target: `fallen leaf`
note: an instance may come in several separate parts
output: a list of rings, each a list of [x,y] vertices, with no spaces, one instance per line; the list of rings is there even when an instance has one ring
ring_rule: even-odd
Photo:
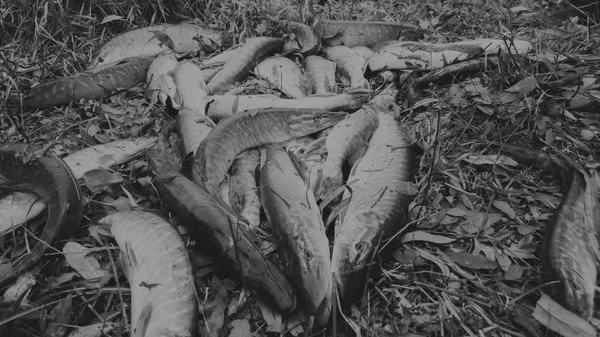
[[[119,323],[111,322],[104,322],[98,323],[82,327],[77,328],[68,335],[68,337],[101,337],[111,335],[111,332],[117,327]]]
[[[525,223],[521,223],[517,228],[517,231],[522,235],[527,235],[535,231],[536,228],[533,226],[529,225]]]
[[[523,273],[526,268],[518,265],[513,264],[509,267],[504,276],[505,280],[516,280],[520,279]]]
[[[114,21],[119,20],[123,20],[123,17],[118,15],[108,15],[102,20],[101,24],[105,24]]]
[[[593,131],[588,129],[582,129],[581,131],[581,135],[584,139],[589,140],[593,139],[596,135],[596,132]]]
[[[485,213],[477,211],[466,211],[465,220],[455,229],[459,232],[462,232],[470,234],[474,234],[485,230],[493,225],[502,219],[501,215],[497,213]]]
[[[224,324],[225,314],[225,309],[227,308],[228,298],[227,291],[223,283],[219,278],[215,276],[211,286],[211,291],[214,295],[214,299],[211,301],[204,304],[201,309],[206,317],[205,324],[208,331],[208,335],[216,337],[220,336]]]
[[[166,32],[155,30],[151,31],[160,42],[167,47],[172,50],[175,49],[174,43],[170,36],[165,33]]]
[[[508,92],[512,92],[517,93],[526,94],[530,92],[535,89],[537,85],[537,80],[533,77],[527,77],[508,88],[503,91]]]
[[[449,215],[455,217],[462,217],[466,215],[466,214],[465,210],[455,207],[450,209],[449,208],[446,212],[446,215]]]
[[[448,251],[446,253],[452,261],[463,267],[473,269],[495,269],[499,266],[497,262],[488,260],[487,258],[483,256],[459,252],[454,252]]]
[[[229,337],[251,337],[252,335],[251,331],[250,324],[247,318],[243,318],[245,319],[240,319],[232,321],[231,323],[231,327],[232,327],[230,332]]]
[[[50,317],[50,322],[44,333],[44,337],[63,337],[68,329],[68,325],[70,321],[72,310],[72,295],[70,292],[66,297],[57,304],[51,312]]]
[[[449,238],[444,236],[431,234],[427,232],[421,231],[414,231],[403,236],[401,242],[403,243],[415,241],[422,241],[440,244],[446,244],[455,241],[455,239]]]
[[[99,169],[94,169],[86,172],[83,178],[87,188],[92,192],[95,193],[103,190],[107,187],[113,184],[120,183],[124,180],[117,174],[114,174],[102,168]]]
[[[267,332],[273,332],[281,334],[286,330],[286,326],[283,322],[283,318],[281,314],[276,310],[267,304],[257,299],[255,299],[261,312],[262,316],[264,320],[267,325]]]
[[[22,294],[26,292],[30,289],[36,284],[36,280],[34,276],[30,274],[26,273],[27,274],[20,275],[14,283],[5,290],[3,297],[3,301],[9,302],[16,301]],[[25,300],[24,298],[22,304],[27,304],[26,298]]]
[[[63,248],[63,253],[65,256],[67,263],[81,275],[85,280],[95,279],[104,276],[105,272],[104,270],[100,268],[100,263],[92,256],[87,254],[91,253],[89,249],[75,242],[70,241],[65,244]]]
[[[506,214],[510,219],[514,219],[516,218],[516,214],[515,212],[509,204],[504,201],[500,200],[494,200],[493,203],[494,207]]]
[[[536,307],[532,315],[538,322],[552,330],[564,336],[575,337],[595,337],[596,333],[595,329],[589,322],[563,307],[543,292],[541,297],[536,304]]]
[[[497,164],[512,166],[517,166],[519,165],[516,161],[511,158],[507,156],[501,155],[483,155],[471,154],[469,155],[465,155],[460,157],[462,160],[475,165],[499,165]]]

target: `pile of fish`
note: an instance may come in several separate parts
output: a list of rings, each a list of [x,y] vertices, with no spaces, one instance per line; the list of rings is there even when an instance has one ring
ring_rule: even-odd
[[[528,42],[484,39],[445,44],[416,42],[423,31],[417,27],[392,23],[319,20],[314,27],[294,22],[285,25],[285,37],[254,37],[199,61],[194,53],[210,54],[222,48],[222,34],[195,21],[139,28],[116,37],[101,48],[85,73],[37,86],[22,99],[25,106],[39,108],[65,104],[82,99],[99,99],[116,91],[146,82],[146,99],[152,104],[166,104],[177,110],[174,122],[164,127],[159,138],[142,139],[130,155],[146,149],[155,184],[168,209],[184,223],[198,242],[261,300],[289,315],[299,314],[304,319],[306,331],[327,324],[337,297],[346,308],[360,298],[371,271],[377,268],[374,259],[386,242],[406,226],[408,207],[418,190],[413,178],[418,150],[408,131],[394,118],[399,112],[394,84],[375,94],[370,75],[383,71],[428,71],[499,53],[528,53],[532,48]],[[122,252],[122,266],[132,288],[132,327],[137,336],[161,326],[180,336],[193,336],[197,321],[197,302],[193,297],[192,266],[184,243],[165,218],[147,211],[113,213],[99,221],[110,228]],[[574,292],[567,291],[566,304],[587,315],[590,309],[588,281],[571,281],[578,271],[557,277],[571,284],[587,284]],[[243,83],[250,75],[269,87],[271,94],[241,95]],[[260,249],[267,223],[278,249],[278,261],[272,261]],[[120,162],[100,163],[68,158],[60,162],[71,171],[87,164],[83,171]],[[177,129],[180,149],[189,169],[182,170],[174,158],[168,139]],[[563,206],[589,209],[591,198],[568,193],[564,205],[576,199],[585,206]],[[551,270],[562,272],[568,259],[550,254]],[[325,228],[334,221],[334,239],[329,241]],[[162,284],[156,289],[138,286],[141,282]],[[551,235],[564,235],[561,220]],[[73,221],[81,219],[81,208],[74,211]],[[573,173],[573,184],[587,181]],[[564,239],[549,239],[558,245],[566,244]],[[49,219],[54,206],[44,199],[49,210]],[[549,252],[563,249],[550,247]]]

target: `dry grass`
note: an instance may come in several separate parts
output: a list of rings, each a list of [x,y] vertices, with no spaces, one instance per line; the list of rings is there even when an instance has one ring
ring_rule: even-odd
[[[507,55],[491,60],[485,71],[420,87],[417,107],[404,103],[402,119],[423,149],[416,178],[420,191],[411,207],[411,224],[405,232],[424,231],[436,235],[419,241],[393,242],[393,258],[381,260],[382,274],[370,281],[362,301],[347,314],[348,326],[339,318],[337,336],[353,336],[353,328],[368,336],[522,336],[540,329],[535,321],[526,319],[546,286],[541,281],[537,252],[550,216],[563,193],[552,177],[543,176],[523,166],[489,165],[465,161],[465,155],[496,155],[501,144],[527,144],[536,149],[565,152],[581,163],[597,163],[600,151],[600,116],[596,109],[576,110],[563,98],[564,87],[573,87],[570,92],[582,92],[581,78],[589,74],[597,79],[599,30],[591,20],[562,20],[546,15],[519,17],[510,14],[509,7],[523,5],[534,11],[544,11],[545,1],[400,1],[331,1],[316,10],[325,18],[355,20],[382,20],[421,25],[434,33],[425,37],[428,42],[447,42],[479,37],[535,38],[538,59]],[[142,88],[110,97],[103,105],[96,102],[82,102],[66,107],[25,112],[17,101],[20,94],[37,84],[83,71],[95,51],[110,38],[128,29],[173,20],[175,14],[196,18],[227,32],[227,45],[237,41],[240,35],[255,35],[257,26],[266,27],[264,34],[279,35],[278,21],[298,18],[299,3],[266,0],[242,1],[68,1],[58,2],[12,0],[0,5],[0,141],[26,141],[41,145],[56,140],[55,153],[66,154],[94,143],[136,135],[155,134],[167,117],[160,108],[146,109]],[[148,169],[143,157],[117,169],[126,178],[121,187],[94,194],[86,190],[86,216],[76,237],[68,238],[93,249],[95,257],[118,276],[92,283],[77,276],[58,252],[51,251],[35,271],[37,283],[27,297],[28,315],[15,314],[8,303],[0,302],[0,334],[12,332],[11,336],[41,336],[52,322],[63,322],[65,330],[106,320],[122,322],[130,296],[116,262],[116,250],[105,241],[102,245],[92,235],[93,221],[116,207],[127,207],[125,188],[142,208],[161,209],[161,201],[148,181]],[[212,303],[217,293],[226,289],[228,296],[239,296],[240,288],[215,268],[210,258],[196,253],[201,304]],[[232,319],[250,318],[255,335],[267,335],[266,327],[256,306],[245,303],[226,319],[225,334]],[[535,89],[512,102],[500,102],[498,94],[529,76],[536,79]],[[52,311],[60,302],[73,312],[66,320]],[[569,57],[569,62],[558,66],[546,52]],[[121,17],[106,24],[101,21],[112,15]],[[207,324],[215,323],[207,309]],[[121,116],[110,113],[111,109],[121,110]],[[318,336],[333,335],[330,329]],[[4,247],[11,243],[4,237]]]

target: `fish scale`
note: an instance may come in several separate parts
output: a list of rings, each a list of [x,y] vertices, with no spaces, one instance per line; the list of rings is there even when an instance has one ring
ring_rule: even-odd
[[[336,288],[345,305],[349,305],[360,294],[367,280],[368,265],[378,249],[378,244],[403,228],[406,223],[408,206],[417,190],[411,181],[413,176],[413,157],[412,142],[408,134],[394,118],[393,113],[389,112],[388,105],[381,104],[377,107],[380,111],[378,115],[379,125],[372,137],[364,157],[357,162],[351,172],[348,181],[349,191],[344,192],[343,199],[349,199],[348,205],[341,214],[335,229],[335,238],[332,256],[332,269]]]
[[[236,156],[244,150],[267,144],[284,142],[294,138],[304,136],[319,131],[332,125],[345,118],[347,114],[343,112],[333,112],[317,109],[255,109],[236,114],[220,122],[202,142],[196,151],[192,173],[193,182],[205,187],[212,195],[217,195],[218,185],[224,177]]]

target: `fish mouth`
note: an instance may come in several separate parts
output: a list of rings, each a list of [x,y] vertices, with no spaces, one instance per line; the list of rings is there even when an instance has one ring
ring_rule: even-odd
[[[595,291],[594,287],[595,283],[595,278],[587,280],[580,272],[572,271],[568,273],[566,271],[561,278],[563,282],[564,297],[563,297],[565,306],[572,311],[585,318],[590,318],[593,312],[594,302],[594,295]],[[593,274],[595,275],[595,269]]]
[[[298,291],[306,314],[310,316],[316,315],[321,309],[322,304],[325,302],[328,295],[331,291],[331,273],[328,265],[324,260],[313,264],[308,268],[303,268],[301,273],[296,274],[295,278],[300,281],[298,285]]]
[[[334,296],[339,296],[341,302],[344,307],[348,307],[357,300],[362,297],[363,290],[367,280],[367,268],[363,267],[355,268],[351,268],[351,263],[345,260],[344,267],[340,270],[334,270],[333,274],[334,282]]]

